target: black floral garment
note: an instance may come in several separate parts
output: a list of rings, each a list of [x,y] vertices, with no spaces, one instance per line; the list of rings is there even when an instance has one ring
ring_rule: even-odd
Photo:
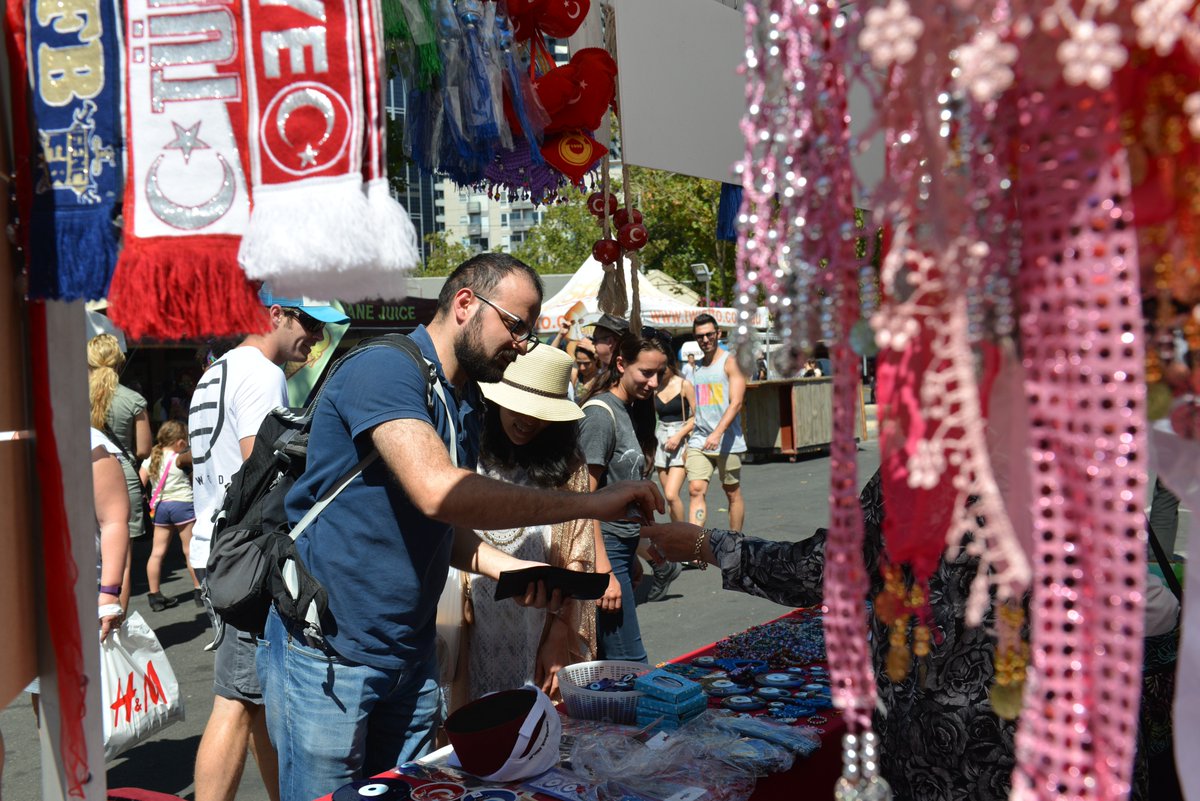
[[[870,615],[871,644],[879,697],[887,714],[876,712],[874,726],[881,740],[881,769],[898,801],[1003,801],[1008,798],[1014,762],[1014,722],[999,719],[991,710],[988,694],[993,674],[994,645],[986,632],[994,626],[990,611],[981,628],[966,627],[963,618],[971,582],[977,571],[978,560],[961,552],[953,561],[944,558],[930,582],[930,601],[936,627],[931,653],[922,667],[914,658],[914,668],[902,682],[892,683],[883,672],[888,642],[888,630],[874,615]],[[724,530],[713,530],[710,541],[725,587],[797,608],[821,603],[826,530],[800,542],[767,541]],[[859,495],[864,517],[864,553],[872,599],[882,589],[883,580],[879,570],[884,512],[880,474],[876,473]]]

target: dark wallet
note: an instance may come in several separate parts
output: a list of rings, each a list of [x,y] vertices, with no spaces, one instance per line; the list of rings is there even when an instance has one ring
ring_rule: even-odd
[[[544,565],[513,571],[505,571],[500,574],[495,591],[495,601],[525,594],[529,585],[540,580],[545,582],[547,593],[551,593],[556,589],[561,590],[563,598],[574,598],[584,600],[595,600],[602,597],[609,584],[609,574],[605,573],[597,574]]]

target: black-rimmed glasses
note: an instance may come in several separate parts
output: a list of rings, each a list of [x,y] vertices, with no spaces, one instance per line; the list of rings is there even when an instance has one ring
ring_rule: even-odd
[[[323,333],[325,327],[325,323],[314,318],[298,308],[287,307],[282,310],[284,314],[296,320],[306,333],[313,336],[319,335]]]
[[[719,338],[721,332],[715,331],[712,332],[700,333],[694,335],[696,340],[705,340],[710,339]]]
[[[501,307],[485,297],[475,293],[477,299],[494,309],[506,325],[508,331],[516,344],[524,344],[526,352],[532,351],[539,343],[535,333],[526,321]]]

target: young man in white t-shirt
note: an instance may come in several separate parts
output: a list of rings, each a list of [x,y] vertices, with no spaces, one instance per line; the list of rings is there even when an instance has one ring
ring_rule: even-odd
[[[308,304],[301,299],[273,297],[265,287],[259,295],[269,311],[271,328],[267,333],[249,336],[206,370],[191,398],[188,425],[193,461],[194,504],[197,515],[190,551],[190,563],[200,577],[206,568],[213,534],[212,518],[223,502],[226,487],[252,450],[259,427],[271,409],[289,404],[283,363],[306,360],[312,347],[323,339],[325,323],[346,323],[349,319],[332,307]],[[277,759],[269,741],[255,666],[255,639],[226,625],[216,650],[213,709],[200,744],[195,767],[195,801],[233,801],[242,776],[248,745],[253,751],[272,801],[279,801]]]

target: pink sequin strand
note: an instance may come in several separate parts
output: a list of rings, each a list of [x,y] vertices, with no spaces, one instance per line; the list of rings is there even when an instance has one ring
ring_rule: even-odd
[[[841,34],[848,21],[837,2],[797,3],[786,0],[766,0],[746,4],[747,52],[745,66],[748,113],[742,125],[748,149],[740,168],[745,194],[740,222],[744,238],[739,253],[739,304],[743,320],[736,333],[745,342],[748,316],[762,296],[773,312],[783,342],[790,347],[781,364],[796,367],[818,332],[834,341],[834,431],[832,448],[831,523],[826,548],[824,623],[835,704],[843,709],[851,732],[868,732],[875,703],[875,684],[869,651],[865,601],[869,587],[863,561],[862,512],[858,501],[856,421],[859,393],[858,355],[850,348],[850,333],[859,317],[858,259],[855,248],[854,180],[850,160],[846,66],[851,61],[847,38]]]
[[[1019,105],[1022,139],[1018,182],[1025,255],[1019,277],[1020,323],[1029,407],[1035,505],[1034,529],[1036,577],[1030,606],[1032,667],[1016,742],[1018,759],[1012,797],[1020,801],[1054,798],[1117,801],[1129,794],[1141,684],[1145,536],[1143,532],[1145,397],[1136,243],[1128,205],[1130,185],[1118,128],[1114,92],[1069,87],[1059,82],[1045,89],[1026,86]]]

